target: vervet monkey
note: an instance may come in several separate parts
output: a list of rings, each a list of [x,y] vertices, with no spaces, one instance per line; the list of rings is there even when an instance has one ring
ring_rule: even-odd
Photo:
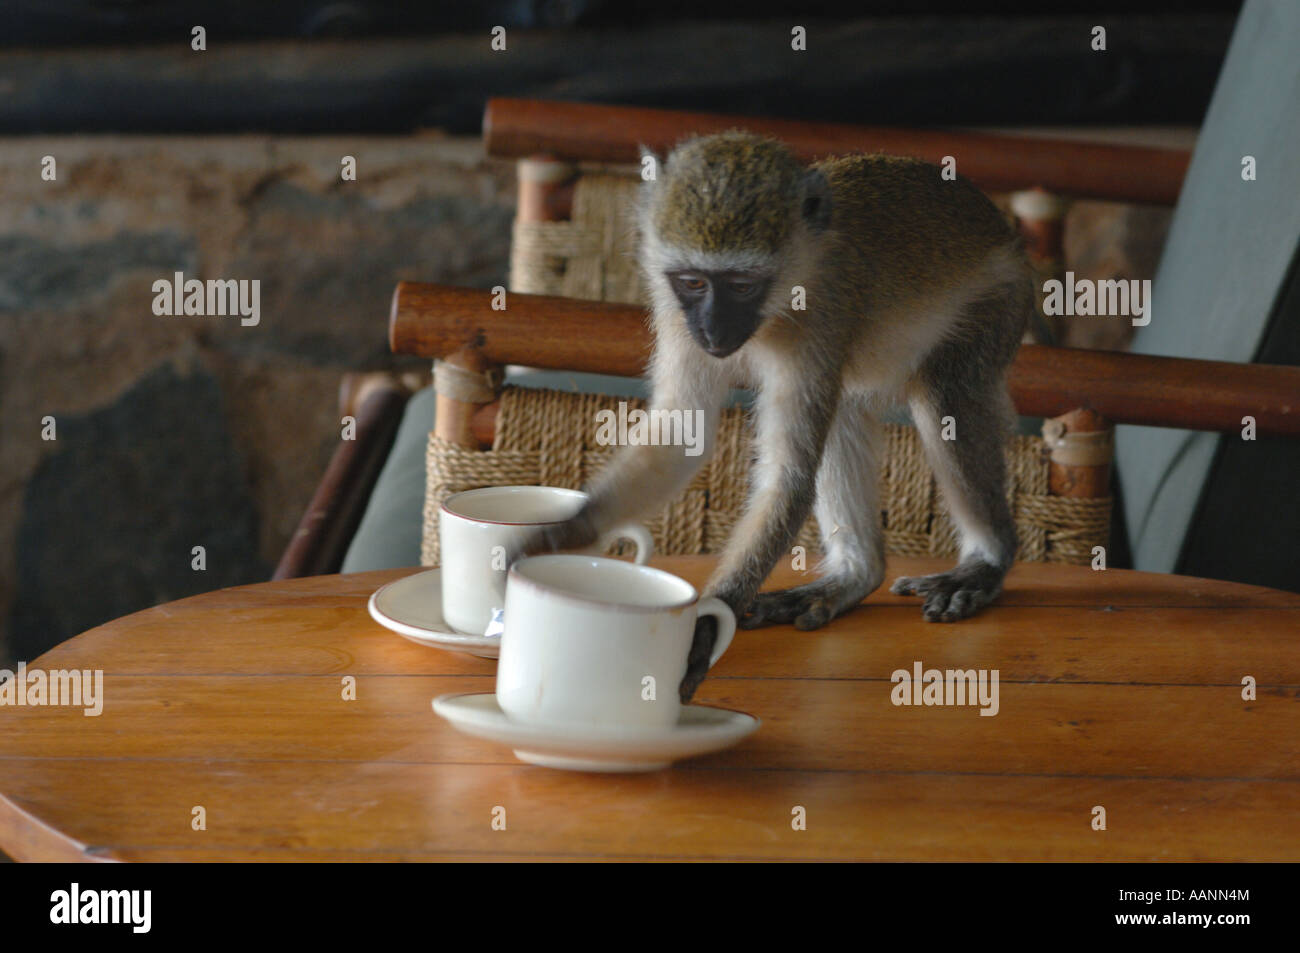
[[[897,579],[891,591],[922,596],[925,620],[948,622],[967,617],[997,597],[1018,545],[1006,494],[1004,447],[1014,415],[1004,379],[1034,308],[1032,275],[1014,230],[988,198],[964,179],[944,178],[939,167],[918,160],[880,155],[834,157],[806,169],[777,141],[737,131],[688,140],[657,163],[657,175],[642,186],[639,206],[640,262],[650,299],[655,348],[650,368],[653,409],[705,410],[705,453],[690,457],[675,446],[625,446],[587,488],[590,500],[575,517],[526,541],[523,553],[587,546],[612,528],[680,493],[714,447],[721,408],[732,385],[754,388],[754,448],[749,499],[706,589],[735,609],[742,627],[785,622],[810,631],[857,605],[881,584],[885,570],[879,494],[880,410],[899,402],[908,406],[960,537],[960,562],[949,572]],[[820,579],[791,589],[758,594],[776,560],[787,554],[811,509],[817,515],[825,554]],[[687,702],[705,675],[716,632],[712,617],[699,623],[680,695]],[[807,308],[794,307],[801,289]]]

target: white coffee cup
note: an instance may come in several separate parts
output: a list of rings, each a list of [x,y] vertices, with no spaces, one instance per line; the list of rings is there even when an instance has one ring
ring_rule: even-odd
[[[453,494],[442,503],[439,518],[443,620],[458,632],[483,636],[495,611],[504,608],[507,562],[513,547],[538,526],[557,524],[578,513],[588,495],[576,490],[539,486],[506,486],[475,489]],[[636,563],[645,564],[654,552],[650,533],[640,524],[630,524],[611,531],[586,552],[599,553],[620,537],[630,539],[636,544]]]
[[[729,646],[735,633],[735,616],[725,603],[714,597],[702,598],[690,583],[660,569],[586,555],[552,554],[519,559],[509,570],[504,625],[495,692],[501,709],[511,720],[542,725],[579,726],[666,727],[677,723],[680,712],[679,684],[686,671],[697,618],[702,615],[716,616],[719,628],[709,664],[713,665]]]

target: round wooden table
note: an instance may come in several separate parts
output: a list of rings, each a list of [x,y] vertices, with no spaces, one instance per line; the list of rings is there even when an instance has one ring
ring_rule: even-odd
[[[415,645],[373,623],[365,608],[372,590],[415,569],[308,578],[217,591],[143,611],[89,631],[28,664],[29,669],[103,669],[105,702],[98,718],[71,707],[0,707],[0,848],[19,860],[537,860],[543,859],[1300,860],[1300,595],[1181,577],[1024,563],[1014,569],[1000,603],[973,619],[949,625],[923,623],[917,600],[878,591],[861,608],[813,634],[782,626],[740,633],[695,699],[761,717],[762,729],[735,748],[646,775],[577,774],[524,765],[507,748],[460,734],[430,710],[436,694],[493,690],[495,662]],[[992,718],[970,705],[895,705],[893,672],[922,669],[998,671],[1000,702]],[[708,574],[709,557],[678,557],[654,562],[699,584]],[[889,576],[941,569],[943,561],[895,559]],[[800,575],[785,569],[770,585],[795,583]]]

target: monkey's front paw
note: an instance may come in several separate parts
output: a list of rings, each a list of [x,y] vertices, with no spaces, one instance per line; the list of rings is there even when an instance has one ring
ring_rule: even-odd
[[[969,617],[994,600],[1000,592],[1005,571],[988,563],[978,562],[960,566],[948,572],[916,577],[899,577],[890,588],[892,593],[905,595],[917,595],[924,597],[923,616],[926,621],[950,622]]]
[[[758,594],[738,622],[739,628],[750,629],[772,624],[793,624],[801,630],[814,630],[829,621],[834,615],[834,606],[821,592],[807,592],[808,586]]]
[[[870,582],[835,579],[824,579],[786,590],[759,593],[738,621],[738,627],[750,629],[770,624],[793,624],[798,629],[808,631],[816,629],[858,605],[876,586]]]
[[[527,532],[509,555],[508,562],[512,563],[515,559],[533,555],[588,547],[597,541],[598,533],[592,515],[585,509],[574,516],[558,524],[539,526]]]
[[[717,632],[717,619],[713,616],[701,616],[697,620],[691,648],[688,657],[687,670],[679,686],[679,694],[682,704],[688,704],[709,670],[709,663],[716,640]]]

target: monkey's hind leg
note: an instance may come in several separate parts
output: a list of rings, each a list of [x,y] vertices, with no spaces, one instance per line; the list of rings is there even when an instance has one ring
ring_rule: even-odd
[[[959,565],[947,572],[917,577],[900,577],[891,587],[892,593],[923,596],[923,617],[928,621],[949,622],[968,617],[997,598],[1017,550],[1016,528],[1006,497],[1005,445],[1014,413],[1000,372],[995,368],[971,381],[970,361],[979,361],[979,355],[965,355],[965,368],[951,351],[926,368],[908,400],[928,458],[961,538]]]
[[[844,399],[836,412],[817,474],[814,511],[818,520],[824,550],[821,579],[793,588],[758,594],[739,623],[744,629],[769,624],[793,624],[801,630],[813,630],[853,608],[882,583],[885,570],[883,538],[877,489],[879,426],[855,401]]]

